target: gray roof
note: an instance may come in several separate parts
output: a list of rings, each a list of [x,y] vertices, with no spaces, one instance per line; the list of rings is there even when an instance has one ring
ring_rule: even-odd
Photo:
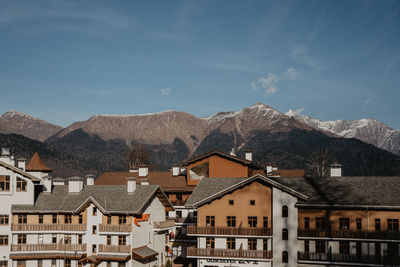
[[[40,193],[34,205],[12,205],[12,211],[15,212],[76,212],[89,200],[97,204],[102,211],[106,213],[124,213],[138,214],[148,201],[157,191],[161,190],[158,185],[136,185],[136,190],[132,193],[127,193],[127,186],[123,185],[105,185],[85,186],[80,193],[68,193],[68,186],[61,185],[59,186],[53,186],[53,189],[51,193]]]
[[[134,248],[132,252],[144,258],[151,257],[159,254],[158,253],[158,252],[146,246],[142,246],[144,247]]]
[[[310,198],[307,201],[299,202],[297,206],[318,206],[318,205],[335,207],[336,206],[341,207],[345,206],[352,207],[374,207],[400,208],[400,176],[385,177],[367,176],[365,177],[335,177],[313,178],[270,178],[276,181],[306,195]]]

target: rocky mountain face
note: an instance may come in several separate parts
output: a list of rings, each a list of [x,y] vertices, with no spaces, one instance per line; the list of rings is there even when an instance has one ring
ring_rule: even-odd
[[[317,130],[319,130],[332,133],[338,136],[348,138],[355,138],[380,148],[391,152],[400,156],[400,130],[396,130],[379,121],[372,119],[348,120],[324,121],[319,120],[306,115],[301,114],[290,109],[286,114],[287,116],[292,117],[303,123],[307,124]]]
[[[62,129],[62,126],[55,125],[34,117],[25,114],[17,111],[12,110],[5,113],[0,116],[0,133],[9,134],[13,133],[22,135],[42,142]]]

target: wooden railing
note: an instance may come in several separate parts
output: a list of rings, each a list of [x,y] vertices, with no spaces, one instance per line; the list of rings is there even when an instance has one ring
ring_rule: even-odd
[[[12,244],[11,247],[11,251],[15,252],[26,251],[86,251],[86,244]]]
[[[239,235],[260,236],[271,236],[272,232],[271,228],[248,228],[226,227],[206,227],[188,226],[187,229],[187,234],[190,235]]]
[[[298,261],[317,261],[326,262],[349,263],[355,263],[364,264],[368,263],[375,264],[387,264],[396,265],[400,264],[400,256],[394,256],[396,255],[391,256],[387,255],[383,256],[367,255],[343,254],[327,253],[318,253],[302,252],[298,252]]]
[[[167,221],[154,222],[153,224],[153,228],[156,229],[162,229],[172,227],[174,226],[175,222],[174,220],[165,220]]]
[[[11,226],[11,230],[14,231],[86,231],[87,227],[86,224],[12,224]]]
[[[318,237],[341,238],[345,238],[368,239],[379,239],[396,240],[400,240],[400,232],[388,231],[361,231],[339,230],[331,230],[333,231],[314,229],[298,229],[298,237]]]
[[[236,258],[251,258],[268,259],[272,259],[272,252],[270,251],[252,250],[242,250],[222,249],[202,248],[188,247],[187,250],[187,256],[215,257]]]
[[[100,224],[99,227],[99,232],[131,232],[132,230],[132,225],[128,224],[116,225]]]
[[[131,246],[129,245],[106,245],[100,244],[99,247],[99,252],[103,252],[118,253],[131,253]]]

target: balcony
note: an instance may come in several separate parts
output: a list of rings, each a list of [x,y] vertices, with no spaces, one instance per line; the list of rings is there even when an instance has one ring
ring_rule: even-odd
[[[272,236],[272,232],[271,228],[247,228],[225,227],[204,227],[188,226],[187,229],[187,234],[190,235],[212,235],[235,236]]]
[[[346,254],[324,253],[316,253],[298,252],[298,261],[316,261],[320,262],[341,263],[347,263],[370,264],[385,264],[396,265],[400,264],[400,256],[387,256],[377,257],[374,255],[364,255]]]
[[[198,257],[207,257],[230,258],[247,258],[256,259],[254,258],[261,259],[272,259],[272,251],[249,250],[242,250],[222,249],[202,248],[188,247],[187,250],[187,256]]]
[[[175,221],[173,220],[165,220],[167,221],[154,222],[153,224],[153,228],[156,229],[167,229],[173,227],[174,227],[175,223]]]
[[[128,224],[115,225],[101,224],[99,226],[99,232],[131,232],[132,230],[132,225]]]
[[[69,231],[86,231],[88,225],[84,224],[12,224],[11,226],[11,230],[14,231]]]
[[[40,252],[45,251],[70,251],[74,252],[77,251],[82,252],[86,251],[86,244],[12,244],[11,247],[11,251],[14,252],[19,252],[36,251]]]
[[[173,206],[185,206],[186,201],[179,200],[175,200],[173,201],[169,201],[171,202]]]
[[[112,253],[131,253],[131,246],[129,245],[106,245],[100,244],[99,247],[99,252]]]
[[[400,240],[400,232],[380,231],[360,231],[340,230],[330,231],[326,230],[312,229],[298,229],[298,237],[311,237],[332,238],[336,238],[359,239],[374,239],[395,240]]]

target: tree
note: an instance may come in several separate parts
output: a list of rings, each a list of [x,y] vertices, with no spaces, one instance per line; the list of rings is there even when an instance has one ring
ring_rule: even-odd
[[[135,144],[135,145],[129,148],[127,159],[128,166],[130,170],[135,169],[137,169],[139,165],[150,165],[150,154],[148,150],[143,146],[140,144]]]
[[[314,151],[311,155],[311,160],[315,174],[319,177],[324,177],[329,175],[329,171],[330,161],[329,153],[327,148],[321,148],[319,149]]]

